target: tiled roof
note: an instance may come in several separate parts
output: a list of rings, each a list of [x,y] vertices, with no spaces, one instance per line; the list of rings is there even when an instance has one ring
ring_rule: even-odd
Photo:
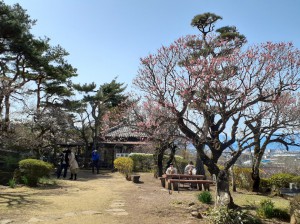
[[[119,137],[126,138],[130,137],[141,138],[147,137],[147,135],[139,130],[133,126],[130,126],[122,124],[117,126],[110,128],[105,136],[108,137]]]

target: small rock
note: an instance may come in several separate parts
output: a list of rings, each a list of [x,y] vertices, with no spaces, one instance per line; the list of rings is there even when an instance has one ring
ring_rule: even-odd
[[[195,211],[194,211],[190,213],[192,214],[191,215],[196,218],[200,219],[203,218],[201,214],[199,212]]]
[[[194,204],[196,203],[192,202],[187,205],[191,206],[196,205]]]

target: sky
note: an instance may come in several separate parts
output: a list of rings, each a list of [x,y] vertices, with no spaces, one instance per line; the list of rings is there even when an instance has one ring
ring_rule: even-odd
[[[199,34],[198,30],[190,25],[192,18],[196,15],[208,12],[215,13],[224,19],[217,23],[216,27],[228,25],[236,26],[240,32],[246,36],[249,45],[270,41],[275,42],[293,42],[296,47],[300,48],[300,0],[253,0],[249,1],[237,0],[128,0],[4,0],[5,4],[12,5],[18,3],[25,9],[32,19],[36,19],[37,23],[32,29],[32,33],[37,37],[49,37],[51,46],[61,45],[70,55],[66,59],[73,67],[77,68],[78,77],[74,78],[72,82],[81,84],[95,82],[98,86],[111,81],[117,76],[117,81],[128,85],[128,89],[132,88],[131,84],[138,71],[140,58],[156,52],[162,45],[168,45],[180,37],[191,34]]]

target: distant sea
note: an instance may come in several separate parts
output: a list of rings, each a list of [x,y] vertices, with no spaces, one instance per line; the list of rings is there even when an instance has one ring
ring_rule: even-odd
[[[276,143],[270,143],[269,145],[268,143],[267,150],[271,150],[271,151],[275,150],[286,151],[286,149],[282,144]],[[289,146],[289,151],[300,151],[300,146]],[[188,144],[187,148],[192,151],[195,150],[195,146],[194,148],[193,144]],[[235,149],[237,148],[237,144],[235,142],[233,145],[234,150]]]

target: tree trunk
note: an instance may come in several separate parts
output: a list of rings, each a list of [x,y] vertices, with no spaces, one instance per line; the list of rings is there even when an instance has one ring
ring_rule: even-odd
[[[89,157],[91,157],[89,151],[89,145],[88,140],[87,142],[85,138],[84,140],[85,144],[84,160],[83,162],[84,166],[84,167],[89,168],[89,163],[91,158]]]
[[[205,175],[205,170],[204,165],[201,159],[199,152],[197,150],[196,161],[196,174],[199,175]]]
[[[37,114],[40,114],[41,98],[41,80],[43,79],[39,78],[37,82],[37,102],[36,106],[37,110]]]
[[[171,150],[168,161],[167,162],[166,168],[165,168],[166,170],[175,159],[175,155],[177,146],[173,144],[170,144],[170,152]],[[166,146],[163,151],[166,151],[168,147]]]
[[[8,131],[10,123],[10,97],[11,96],[7,95],[5,97],[5,113],[4,124],[3,131],[6,132]]]
[[[236,186],[235,177],[234,170],[234,166],[233,164],[230,168],[232,179],[232,191],[235,192],[236,192]]]
[[[158,175],[160,178],[163,174],[163,159],[164,151],[160,149],[159,151],[158,149],[157,163],[158,171]]]
[[[224,206],[225,206],[229,208],[235,207],[234,206],[233,200],[229,189],[229,178],[228,171],[226,170],[222,170],[218,173],[217,177],[216,194],[215,207]]]
[[[256,155],[258,156],[254,156],[253,160],[252,169],[252,174],[251,174],[253,182],[252,189],[253,192],[259,192],[260,188],[259,185],[260,187],[260,177],[259,173],[260,163],[262,156],[263,155]]]
[[[4,130],[3,129],[2,112],[3,112],[3,102],[4,96],[2,95],[0,95],[0,131]]]
[[[156,148],[155,153],[153,156],[154,156],[154,162],[156,166],[156,169],[154,173],[154,177],[156,178],[158,177],[162,177],[163,173],[163,161],[164,151],[160,148]]]
[[[262,148],[258,146],[257,145],[254,149],[254,155],[252,165],[252,172],[251,176],[253,181],[252,190],[254,192],[259,192],[260,180],[260,176],[259,171],[261,160],[263,156],[265,150],[264,149],[266,148]]]

